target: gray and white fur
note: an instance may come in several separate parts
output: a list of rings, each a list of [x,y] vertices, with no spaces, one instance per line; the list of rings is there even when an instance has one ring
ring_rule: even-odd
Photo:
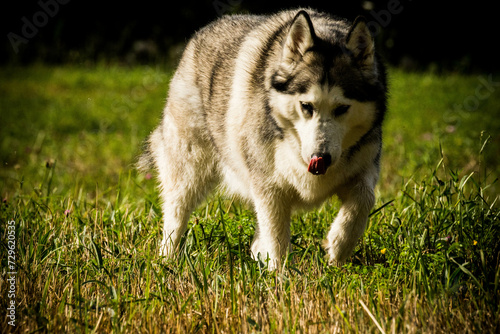
[[[217,185],[252,204],[257,216],[256,232],[251,248],[253,256],[268,259],[270,268],[277,268],[290,248],[290,221],[293,210],[317,207],[331,196],[337,195],[343,203],[327,235],[324,246],[332,263],[342,263],[350,256],[365,228],[369,213],[375,203],[374,188],[378,179],[382,137],[382,123],[386,107],[387,87],[385,69],[374,49],[374,43],[364,19],[358,18],[354,23],[309,9],[284,11],[270,16],[239,15],[225,16],[198,31],[188,43],[171,83],[161,123],[148,138],[146,150],[139,162],[145,169],[150,161],[158,172],[163,212],[163,237],[159,254],[170,257],[175,255],[181,237],[186,230],[190,214]]]

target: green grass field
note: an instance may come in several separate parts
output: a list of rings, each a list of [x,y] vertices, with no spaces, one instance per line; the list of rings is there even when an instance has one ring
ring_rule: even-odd
[[[390,102],[384,130],[384,152],[376,202],[368,228],[348,263],[340,268],[327,266],[321,242],[340,205],[335,198],[316,210],[295,215],[291,226],[294,250],[282,270],[270,272],[251,259],[249,250],[256,218],[248,208],[234,200],[217,194],[193,214],[177,260],[167,262],[158,257],[161,215],[154,178],[136,173],[133,166],[143,140],[159,121],[171,72],[147,67],[52,67],[0,68],[0,128],[1,262],[0,299],[1,331],[99,333],[103,332],[154,333],[206,332],[211,333],[379,333],[491,333],[500,332],[500,228],[497,178],[500,174],[500,75],[475,75],[408,73],[395,69],[390,70]],[[15,328],[10,325],[8,314],[15,314]],[[8,310],[11,300],[15,300],[15,311]]]

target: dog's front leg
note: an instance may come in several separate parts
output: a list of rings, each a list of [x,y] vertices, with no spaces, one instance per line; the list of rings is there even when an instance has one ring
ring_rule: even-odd
[[[364,232],[370,211],[374,204],[375,198],[373,190],[374,186],[371,182],[366,182],[363,180],[358,180],[359,182],[347,187],[338,194],[342,202],[342,206],[329,231],[327,238],[324,242],[324,246],[328,253],[328,256],[331,264],[340,265],[351,255],[356,245],[358,240]]]
[[[276,196],[254,196],[254,204],[257,216],[257,224],[254,239],[251,248],[252,254],[255,260],[259,258],[263,261],[269,260],[268,264],[268,268],[272,270],[279,268],[282,258],[291,250],[290,237],[290,224],[291,210],[290,205],[286,205],[285,201]]]

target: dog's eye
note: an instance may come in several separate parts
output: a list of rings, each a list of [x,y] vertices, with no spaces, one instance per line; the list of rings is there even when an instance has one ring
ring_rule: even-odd
[[[349,110],[350,106],[348,105],[342,105],[338,107],[334,110],[334,113],[336,117],[340,116],[344,114]]]
[[[308,102],[300,102],[301,107],[302,111],[306,116],[310,117],[312,116],[314,112],[314,108],[312,104]]]

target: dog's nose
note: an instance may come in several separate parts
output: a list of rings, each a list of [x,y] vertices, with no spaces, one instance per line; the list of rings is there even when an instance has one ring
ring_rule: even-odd
[[[330,166],[332,162],[332,158],[330,154],[328,153],[314,153],[311,158],[315,156],[319,158],[322,158],[324,162],[325,168],[326,169]]]
[[[331,156],[329,153],[313,153],[308,168],[309,172],[315,175],[320,175],[325,174],[328,167],[330,166],[332,161]]]

